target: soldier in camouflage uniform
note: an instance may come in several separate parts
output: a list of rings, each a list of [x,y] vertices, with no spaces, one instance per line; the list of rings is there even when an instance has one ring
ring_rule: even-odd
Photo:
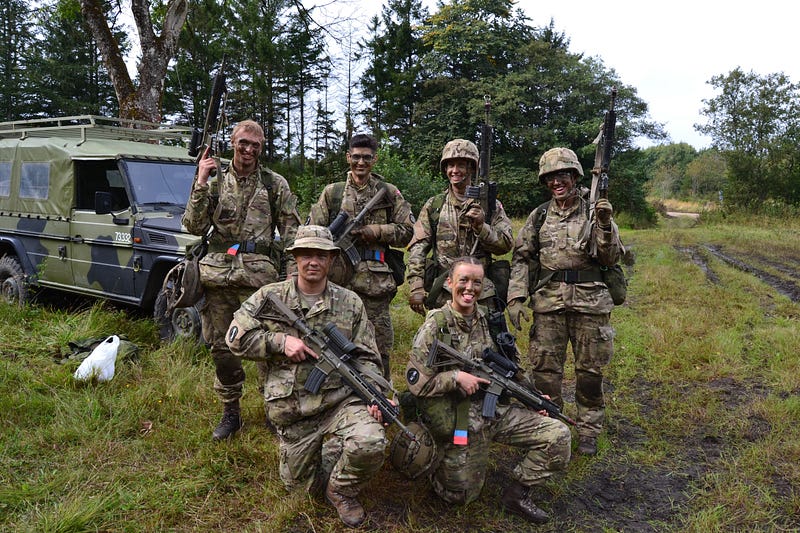
[[[246,300],[234,314],[226,340],[236,356],[269,363],[264,395],[269,418],[276,425],[280,448],[280,476],[287,488],[317,492],[327,483],[325,495],[346,525],[357,528],[365,518],[365,511],[356,498],[367,482],[382,466],[386,441],[380,413],[376,406],[367,406],[343,383],[337,372],[330,372],[317,395],[304,390],[304,384],[315,364],[317,356],[303,341],[299,333],[280,312],[270,305],[268,294],[275,294],[313,329],[321,330],[332,321],[356,346],[354,359],[364,370],[380,376],[380,360],[374,338],[374,331],[360,298],[353,292],[328,281],[327,274],[337,249],[327,228],[319,225],[300,226],[291,251],[295,258],[298,272],[289,279],[263,287]],[[337,454],[328,470],[324,467],[323,444],[326,438],[338,440]]]
[[[561,391],[567,344],[571,343],[575,361],[578,450],[580,454],[593,455],[597,450],[597,438],[602,428],[604,418],[603,367],[608,364],[613,352],[614,329],[610,324],[610,314],[614,305],[608,289],[602,279],[601,266],[612,266],[619,260],[622,250],[618,229],[612,218],[612,206],[606,199],[600,199],[595,203],[596,224],[591,223],[587,189],[577,186],[584,171],[574,152],[565,148],[552,148],[541,157],[539,165],[539,180],[552,194],[551,201],[533,211],[518,235],[513,255],[507,307],[510,320],[517,330],[521,329],[521,318],[531,319],[523,303],[529,296],[534,315],[534,323],[530,330],[529,354],[532,364],[531,374],[538,389],[551,396],[554,402],[563,407]],[[596,245],[597,254],[595,259],[588,252],[592,239]]]
[[[436,493],[447,502],[465,504],[478,498],[485,481],[489,448],[492,440],[525,450],[525,455],[513,470],[511,482],[502,495],[501,502],[507,510],[536,523],[544,523],[550,518],[529,499],[530,487],[539,487],[555,473],[566,468],[570,458],[570,431],[562,422],[516,404],[497,404],[496,418],[485,418],[482,414],[483,393],[481,386],[489,381],[456,369],[431,369],[426,365],[430,348],[436,339],[479,361],[484,348],[498,349],[491,338],[484,308],[477,305],[485,278],[481,261],[473,256],[453,260],[447,281],[452,300],[441,308],[430,311],[415,337],[406,376],[410,392],[416,396],[424,414],[444,425],[449,425],[449,429],[429,428],[444,448],[443,458],[430,477]],[[462,422],[467,433],[467,442],[447,439],[447,432],[452,431],[455,406],[468,397],[468,423]],[[460,429],[457,421],[454,429]]]
[[[201,159],[183,219],[183,223],[191,234],[204,235],[213,227],[207,255],[200,261],[200,278],[206,301],[200,310],[203,338],[209,343],[216,370],[214,388],[224,406],[223,416],[213,433],[214,440],[226,439],[241,428],[240,403],[245,375],[240,359],[232,355],[225,342],[225,335],[235,310],[259,287],[278,280],[282,246],[292,241],[300,222],[296,207],[296,198],[283,177],[258,164],[258,158],[265,140],[262,127],[250,119],[237,124],[232,133],[233,161],[221,176],[211,176],[218,163],[208,156]],[[274,242],[274,229],[279,231],[281,243]]]
[[[450,299],[449,289],[443,282],[454,259],[469,255],[479,258],[484,267],[488,267],[494,255],[502,255],[511,250],[513,243],[511,223],[499,201],[491,221],[484,220],[486,216],[477,200],[466,198],[466,189],[472,182],[476,175],[479,163],[479,151],[472,142],[461,139],[449,141],[444,147],[440,163],[441,170],[450,183],[445,193],[430,198],[424,205],[414,226],[414,234],[409,247],[408,270],[407,279],[410,287],[409,304],[414,311],[424,315],[425,307],[432,308],[440,307]],[[498,307],[493,301],[496,295],[494,283],[486,277],[484,283],[482,304],[491,308],[502,307],[502,302]]]
[[[405,247],[411,238],[414,220],[410,205],[395,186],[387,182],[380,175],[370,172],[377,161],[377,140],[373,137],[362,133],[352,136],[346,156],[350,168],[345,181],[331,184],[325,187],[317,203],[311,209],[309,223],[330,226],[341,209],[354,218],[382,187],[387,189],[387,201],[379,203],[365,218],[363,224],[352,232],[356,246],[362,259],[352,272],[344,267],[347,260],[343,255],[338,259],[339,275],[333,275],[332,280],[356,292],[361,298],[375,329],[377,345],[381,355],[384,378],[390,379],[390,367],[389,354],[393,346],[394,334],[389,309],[390,304],[397,292],[397,287],[390,268],[385,259],[385,255],[391,247]]]

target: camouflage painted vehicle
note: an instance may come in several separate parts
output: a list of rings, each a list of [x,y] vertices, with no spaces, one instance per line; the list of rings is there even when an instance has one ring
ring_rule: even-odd
[[[188,129],[168,128],[155,124],[93,116],[0,123],[0,291],[8,302],[25,303],[34,287],[44,287],[107,299],[154,311],[160,322],[163,337],[168,338],[175,334],[200,335],[199,315],[194,307],[177,309],[171,317],[164,317],[166,302],[160,290],[166,273],[182,259],[188,247],[198,242],[199,238],[190,234],[180,225],[196,166],[182,144],[189,134]]]

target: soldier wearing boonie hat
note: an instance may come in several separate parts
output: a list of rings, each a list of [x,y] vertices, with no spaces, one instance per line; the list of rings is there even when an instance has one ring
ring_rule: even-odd
[[[299,227],[292,246],[287,248],[297,261],[297,273],[284,281],[263,286],[244,302],[234,314],[226,338],[230,351],[239,357],[265,362],[268,369],[263,392],[268,416],[275,426],[280,448],[280,476],[288,490],[300,489],[325,498],[335,507],[342,522],[351,527],[357,527],[365,520],[366,514],[357,497],[369,480],[382,467],[386,442],[384,428],[374,407],[370,408],[345,385],[337,372],[331,372],[314,395],[303,387],[317,360],[316,355],[305,343],[300,332],[272,311],[269,295],[274,294],[313,329],[320,331],[331,322],[356,346],[351,355],[365,373],[380,375],[382,367],[373,329],[361,300],[355,292],[328,281],[327,276],[337,248],[328,229],[324,226],[308,225]]]
[[[292,246],[286,248],[287,253],[299,249],[315,249],[331,251],[338,251],[339,249],[334,243],[332,235],[327,227],[314,225],[306,225],[299,228],[296,235],[295,240]]]

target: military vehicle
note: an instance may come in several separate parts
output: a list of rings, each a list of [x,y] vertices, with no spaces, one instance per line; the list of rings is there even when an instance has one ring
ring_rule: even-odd
[[[6,302],[25,303],[37,286],[130,304],[152,312],[160,324],[163,338],[179,335],[200,336],[199,314],[194,307],[178,309],[169,317],[163,317],[167,305],[161,290],[165,275],[200,238],[187,233],[181,223],[196,167],[194,158],[189,157],[184,143],[191,134],[190,130],[137,121],[89,115],[0,123],[0,291]]]

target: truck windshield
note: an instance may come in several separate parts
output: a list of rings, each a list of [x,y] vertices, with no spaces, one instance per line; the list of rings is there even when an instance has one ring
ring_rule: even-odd
[[[194,163],[184,162],[146,161],[122,160],[121,164],[129,180],[133,201],[138,206],[143,208],[175,205],[182,209],[186,206],[189,196],[196,167]]]

